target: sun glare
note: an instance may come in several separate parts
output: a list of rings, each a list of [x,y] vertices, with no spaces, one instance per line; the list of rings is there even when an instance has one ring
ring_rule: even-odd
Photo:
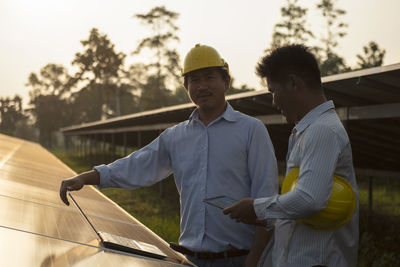
[[[17,0],[15,1],[10,1],[14,6],[16,13],[21,20],[21,22],[25,22],[32,23],[39,23],[45,21],[50,18],[54,18],[55,19],[62,14],[68,11],[71,6],[71,2],[75,1],[55,0],[34,0],[36,1],[28,0]]]

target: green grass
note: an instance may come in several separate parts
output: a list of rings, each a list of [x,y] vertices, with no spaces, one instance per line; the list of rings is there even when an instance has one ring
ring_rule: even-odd
[[[55,148],[50,151],[54,154],[54,155],[73,170],[77,173],[80,173],[86,171],[91,170],[91,166],[87,160],[85,160],[79,157],[77,153],[69,152],[71,153],[65,153],[63,149],[57,148]]]
[[[389,178],[387,179],[382,179],[374,178],[372,184],[373,182],[373,210],[385,213],[394,216],[400,216],[400,179]],[[358,177],[359,199],[361,207],[362,205],[368,206],[368,194],[369,196],[368,187],[368,179],[364,177]]]
[[[368,179],[365,177],[358,177],[359,200],[360,206],[360,225],[359,260],[358,266],[371,266],[375,267],[398,266],[400,262],[400,193],[400,179],[386,178],[388,179],[378,178],[373,178],[373,192],[372,213],[368,212]]]
[[[374,179],[373,186],[373,212],[368,214],[368,179],[359,176],[358,180],[360,207],[360,220],[359,267],[370,266],[376,267],[385,266],[397,266],[400,260],[400,180],[392,179]],[[173,177],[170,177],[163,181],[163,195],[160,197],[160,185],[158,184],[148,187],[135,190],[113,189],[103,189],[102,192],[165,240],[176,242],[179,236],[179,197],[177,193]],[[84,160],[75,153],[66,153],[61,150],[54,150],[53,153],[65,163],[78,173],[92,168],[88,159]]]

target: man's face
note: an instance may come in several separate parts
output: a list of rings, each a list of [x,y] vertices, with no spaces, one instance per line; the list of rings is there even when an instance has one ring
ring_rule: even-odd
[[[277,107],[286,118],[287,122],[292,123],[297,122],[297,106],[301,103],[297,103],[296,98],[296,91],[293,87],[290,81],[283,82],[279,82],[271,80],[272,79],[267,79],[268,89],[272,93],[273,99],[273,104],[277,106]]]
[[[229,87],[229,78],[224,80],[221,74],[218,69],[212,68],[203,69],[197,70],[189,74],[187,78],[187,85],[186,89],[192,102],[202,110],[209,110],[218,109],[225,106],[225,93]]]

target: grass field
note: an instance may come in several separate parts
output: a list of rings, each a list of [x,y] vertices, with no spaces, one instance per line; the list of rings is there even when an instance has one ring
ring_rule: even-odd
[[[393,216],[400,216],[400,176],[398,179],[394,178],[382,179],[377,178],[373,179],[373,210],[377,211]],[[368,205],[368,182],[367,178],[359,177],[358,180],[359,194],[359,198],[361,205]]]
[[[359,267],[375,267],[400,266],[400,179],[374,179],[373,186],[373,212],[368,214],[368,180],[362,177],[358,178],[360,209],[360,231],[359,254]],[[162,182],[163,195],[160,194],[160,184],[156,184],[152,186],[135,190],[113,189],[103,189],[102,192],[143,223],[165,240],[176,242],[179,236],[179,199],[173,178],[171,176]],[[86,161],[73,154],[67,154],[60,150],[54,150],[53,153],[77,173],[91,169],[91,165]]]

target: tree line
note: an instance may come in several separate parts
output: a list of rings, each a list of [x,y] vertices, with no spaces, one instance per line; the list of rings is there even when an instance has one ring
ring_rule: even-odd
[[[308,9],[300,6],[297,0],[285,0],[285,4],[281,9],[281,13],[282,21],[275,25],[270,46],[266,51],[272,48],[280,46],[287,43],[303,43],[308,45],[316,56],[319,64],[322,76],[326,76],[354,70],[363,69],[382,65],[386,51],[380,47],[376,42],[372,40],[362,48],[362,52],[356,55],[358,60],[356,67],[351,67],[347,65],[344,58],[338,54],[336,50],[340,40],[347,35],[346,29],[348,28],[348,24],[342,20],[347,11],[336,7],[337,0],[320,0],[316,5],[316,10],[320,13],[323,20],[325,33],[320,36],[316,36],[308,27],[307,22],[307,17]]]
[[[22,98],[17,95],[13,97],[0,98],[0,132],[32,140],[38,140],[43,146],[50,147],[54,145],[54,135],[61,127],[109,118],[152,109],[189,102],[186,91],[183,87],[180,76],[180,56],[175,47],[180,40],[177,34],[179,28],[175,25],[180,14],[169,10],[162,6],[158,6],[143,14],[135,14],[134,18],[140,21],[144,26],[151,29],[151,35],[141,40],[136,48],[129,56],[136,59],[145,53],[147,62],[138,62],[125,66],[126,54],[116,51],[115,46],[108,36],[95,28],[91,29],[87,39],[81,41],[82,51],[76,53],[70,65],[77,71],[71,75],[67,67],[54,63],[50,63],[41,68],[39,72],[30,74],[26,85],[29,90],[29,108],[22,109]],[[326,36],[316,37],[307,27],[307,9],[300,6],[297,0],[287,0],[281,10],[282,21],[275,24],[271,44],[266,48],[266,52],[275,47],[288,43],[304,43],[310,46],[317,56],[323,76],[358,69],[382,65],[385,53],[376,42],[372,41],[363,48],[363,52],[357,55],[358,61],[357,66],[353,68],[346,65],[344,58],[337,54],[336,49],[340,39],[346,35],[347,24],[340,20],[346,11],[335,7],[336,0],[321,0],[316,7],[326,22]],[[232,85],[227,94],[230,94],[255,90],[245,85],[236,88]],[[313,41],[321,45],[309,45]]]

